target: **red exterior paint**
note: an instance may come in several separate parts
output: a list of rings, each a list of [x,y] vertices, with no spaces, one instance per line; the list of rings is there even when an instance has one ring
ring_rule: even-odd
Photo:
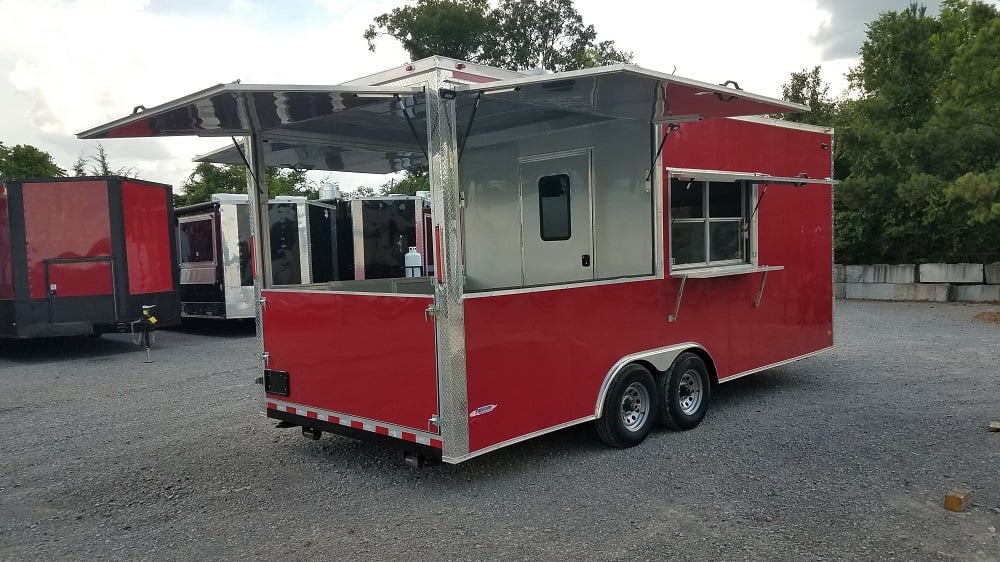
[[[8,205],[7,190],[6,185],[0,183],[0,299],[14,299],[14,294],[12,260],[10,230],[10,225]]]
[[[677,320],[670,323],[681,280],[668,278],[466,298],[465,306],[468,410],[494,405],[493,409],[469,419],[470,452],[594,415],[601,386],[612,367],[626,355],[692,341],[706,348],[721,380],[832,346],[832,195],[830,186],[811,184],[803,188],[770,185],[758,211],[760,265],[781,265],[785,270],[769,272],[759,309],[754,306],[763,273],[704,279],[688,278]],[[432,299],[315,292],[265,291],[264,344],[270,356],[268,368],[289,371],[291,396],[271,398],[422,430],[437,409],[433,324],[424,321],[423,312]],[[776,176],[795,176],[803,172],[816,179],[830,176],[830,134],[734,120],[709,120],[685,124],[668,138],[664,150],[665,166],[766,173]],[[669,225],[665,224],[664,253],[669,247]]]
[[[129,290],[130,294],[140,294],[173,291],[173,256],[169,235],[171,227],[167,202],[169,191],[166,187],[132,182],[123,179],[121,186],[122,190],[126,251],[128,271]]]
[[[617,361],[630,354],[685,342],[697,342],[709,352],[722,379],[832,346],[832,269],[831,187],[813,183],[805,188],[771,185],[758,210],[760,265],[785,265],[785,270],[769,272],[759,309],[753,306],[763,273],[703,279],[688,278],[676,323],[666,320],[673,310],[681,280],[673,278],[466,299],[465,306],[469,410],[496,404],[491,412],[470,419],[470,452],[594,414],[601,383]],[[687,124],[668,138],[663,155],[667,166],[766,173],[776,176],[794,176],[803,171],[815,179],[830,177],[830,152],[819,145],[831,145],[831,135],[733,120],[711,120]]]
[[[84,262],[54,263],[49,265],[49,283],[57,287],[56,296],[61,297],[105,295],[111,295],[113,291],[112,269],[110,261],[97,261],[95,262]]]
[[[272,398],[424,431],[428,430],[428,419],[437,412],[437,392],[433,322],[425,320],[424,311],[433,299],[426,298],[314,292],[264,291],[267,301],[263,314],[263,342],[269,357],[267,368],[289,372],[290,396]],[[356,429],[364,429],[358,421]]]
[[[688,116],[697,115],[706,118],[711,118],[750,115],[757,115],[788,112],[783,107],[769,103],[740,97],[738,92],[733,97],[723,94],[719,95],[705,91],[698,87],[675,83],[668,83],[664,88],[663,116]]]
[[[112,254],[108,200],[108,187],[106,181],[76,181],[68,182],[22,183],[30,298],[44,298],[48,295],[45,283],[45,260],[57,258],[106,257]],[[70,284],[64,290],[81,294],[100,294],[95,292],[104,282],[104,274],[99,268],[81,272],[81,276],[65,281]],[[60,285],[59,290],[63,294],[64,287]]]

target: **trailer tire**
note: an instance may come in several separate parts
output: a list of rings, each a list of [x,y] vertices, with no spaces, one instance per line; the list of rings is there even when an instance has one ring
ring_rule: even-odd
[[[597,433],[602,442],[611,447],[626,448],[637,445],[646,438],[656,421],[658,404],[655,380],[646,368],[637,364],[632,364],[625,367],[615,379],[608,391],[604,401],[602,415],[596,422]]]
[[[669,369],[657,376],[657,384],[659,400],[659,421],[670,429],[684,431],[692,429],[701,423],[709,407],[710,395],[710,381],[707,366],[701,357],[693,353],[685,352],[678,356]]]

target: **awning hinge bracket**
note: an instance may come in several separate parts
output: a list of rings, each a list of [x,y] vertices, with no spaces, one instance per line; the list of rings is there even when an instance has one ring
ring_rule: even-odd
[[[439,308],[435,305],[431,304],[425,309],[424,314],[425,321],[428,321],[432,317],[436,317]]]

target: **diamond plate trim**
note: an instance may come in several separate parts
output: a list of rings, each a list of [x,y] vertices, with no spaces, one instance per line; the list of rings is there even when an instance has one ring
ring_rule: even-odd
[[[462,294],[463,269],[461,260],[460,197],[457,151],[455,101],[441,98],[439,89],[447,86],[444,81],[444,71],[439,70],[428,76],[426,95],[429,173],[434,228],[440,230],[440,249],[435,263],[437,268],[443,268],[443,281],[435,285],[435,322],[440,432],[443,443],[442,457],[446,460],[467,455],[469,451],[469,432],[466,364],[465,327]]]

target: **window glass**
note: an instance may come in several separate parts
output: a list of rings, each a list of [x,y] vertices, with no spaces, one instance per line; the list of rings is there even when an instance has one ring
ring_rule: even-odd
[[[705,224],[703,220],[694,222],[674,223],[672,230],[672,252],[671,256],[675,265],[702,263],[706,261],[705,253],[706,249],[705,238]]]
[[[570,180],[568,175],[564,174],[543,176],[538,182],[540,213],[540,236],[543,241],[551,241],[568,240],[571,236],[570,203]]]
[[[711,182],[709,188],[709,217],[714,218],[737,218],[741,217],[743,212],[742,205],[742,182]]]
[[[704,182],[699,182],[673,179],[671,183],[671,216],[675,219],[704,218],[703,196]]]
[[[179,226],[180,262],[187,263],[214,262],[214,251],[213,222],[210,217],[205,219],[183,222]]]
[[[691,182],[684,180],[673,180],[671,184],[670,249],[672,266],[697,266],[730,265],[736,262],[747,262],[749,254],[746,238],[744,234],[744,224],[748,219],[749,196],[751,185],[746,181],[728,182]]]
[[[721,222],[711,222],[709,226],[710,258],[711,262],[721,261],[738,260],[742,258],[743,248],[741,232],[741,221],[723,221]]]

